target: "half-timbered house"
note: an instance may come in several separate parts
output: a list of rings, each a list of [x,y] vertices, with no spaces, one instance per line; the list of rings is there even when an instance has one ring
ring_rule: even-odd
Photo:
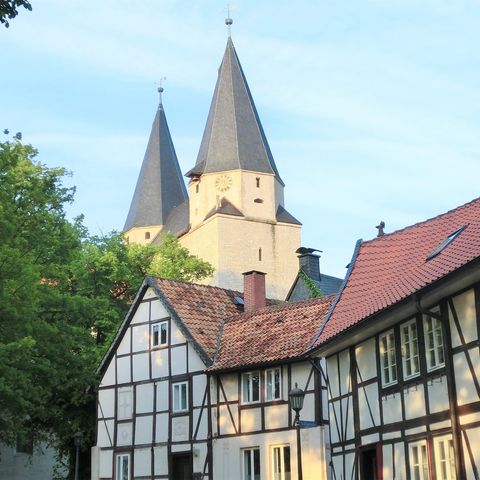
[[[331,457],[330,475],[332,479],[396,479],[429,480],[479,479],[480,459],[480,198],[445,214],[370,241],[357,243],[344,287],[338,295],[334,306],[312,344],[315,354],[325,357],[328,380]]]
[[[301,454],[304,479],[326,480],[327,451],[325,441],[328,437],[328,426],[325,385],[320,376],[319,361],[305,358],[304,354],[320,323],[329,310],[334,297],[325,297],[302,302],[288,303],[264,308],[264,297],[252,295],[245,289],[245,313],[237,315],[224,322],[215,361],[209,372],[216,390],[212,400],[213,469],[215,478],[234,480],[255,480],[259,479],[286,480],[298,478],[298,447],[292,409],[289,405],[288,394],[296,384],[306,393],[301,419]],[[254,272],[252,286],[254,292],[264,292],[264,276]]]
[[[205,370],[211,363],[216,349],[216,341],[221,322],[226,318],[237,314],[243,302],[236,292],[213,287],[146,277],[137,296],[100,368],[101,380],[98,390],[97,421],[97,442],[92,454],[92,479],[190,478],[195,472],[205,479],[210,478],[211,450],[208,403],[211,395]]]

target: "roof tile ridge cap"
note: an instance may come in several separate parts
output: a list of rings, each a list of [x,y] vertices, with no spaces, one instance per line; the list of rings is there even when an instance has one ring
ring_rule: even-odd
[[[404,227],[395,231],[387,233],[380,237],[376,237],[369,240],[364,241],[363,244],[369,244],[376,241],[380,240],[385,239],[393,235],[403,232],[430,222],[449,215],[468,207],[478,201],[480,201],[480,197],[478,197],[464,204],[458,206],[445,212],[439,214],[429,218]]]
[[[364,240],[360,239],[357,240],[349,267],[339,291],[336,296],[328,311],[326,315],[321,323],[318,331],[307,348],[305,352],[306,353],[313,349],[313,348],[320,337],[325,327],[333,313],[338,303],[352,273],[362,245]]]
[[[238,128],[236,114],[236,108],[234,91],[233,80],[232,55],[232,49],[234,53],[234,57],[238,60],[233,43],[230,36],[227,45],[229,57],[230,67],[230,81],[232,92],[233,115],[233,119],[235,126],[235,134],[236,140],[235,145],[238,169],[242,169],[240,161],[239,149]]]
[[[162,277],[154,276],[150,276],[150,278],[164,282],[168,282],[188,285],[197,286],[202,288],[220,290],[224,292],[228,292],[241,295],[241,292],[238,291],[212,285],[207,285],[193,282],[184,280],[173,279]]]

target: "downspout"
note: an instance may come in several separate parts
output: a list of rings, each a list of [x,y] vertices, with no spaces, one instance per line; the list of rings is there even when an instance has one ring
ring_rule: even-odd
[[[448,322],[448,313],[444,316],[436,312],[433,312],[421,306],[421,297],[417,295],[414,296],[416,308],[419,313],[439,320],[442,326],[443,339],[445,339],[444,346],[445,350],[448,346],[449,352],[444,352],[447,381],[447,386],[449,398],[450,415],[450,419],[452,427],[452,436],[455,458],[456,478],[466,478],[464,468],[464,458],[462,444],[461,431],[458,420],[456,387],[455,382],[453,362],[453,357],[451,354],[451,334]]]

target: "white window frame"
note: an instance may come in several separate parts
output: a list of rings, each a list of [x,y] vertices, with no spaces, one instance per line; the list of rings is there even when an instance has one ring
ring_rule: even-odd
[[[169,330],[168,321],[162,321],[160,322],[156,322],[152,324],[150,329],[151,343],[152,348],[164,346],[168,345],[168,336]],[[162,327],[165,326],[165,340],[166,341],[162,342]],[[158,342],[155,342],[155,328],[158,327]]]
[[[188,382],[186,381],[180,382],[172,383],[172,413],[178,413],[188,411]],[[182,405],[182,390],[186,391],[185,392],[185,405]]]
[[[271,480],[290,480],[292,472],[291,453],[290,444],[285,444],[283,445],[275,445],[271,447]],[[289,449],[289,461],[290,471],[286,472],[285,457],[285,449]],[[277,466],[276,456],[277,458],[276,452],[280,453],[278,459],[279,461]],[[288,473],[288,477],[286,474]]]
[[[420,440],[420,441],[409,443],[410,474],[411,480],[430,480],[430,475],[428,453],[428,448],[426,440]],[[417,458],[415,458],[415,450],[417,453]]]
[[[445,360],[443,336],[442,324],[441,321],[436,318],[424,315],[423,320],[425,344],[425,353],[427,364],[427,371],[432,371],[441,368],[445,365]]]
[[[259,370],[254,370],[256,371],[246,372],[241,374],[242,398],[242,403],[247,404],[260,402],[261,390],[261,376]],[[253,396],[253,379],[255,375],[258,379],[258,387],[257,391],[258,393],[258,397],[256,400]]]
[[[265,401],[271,401],[280,400],[282,397],[282,372],[280,367],[275,367],[277,368],[266,369],[264,378],[265,392]],[[277,389],[276,386],[276,374],[278,374],[278,395],[275,395]],[[272,379],[270,383],[269,377]]]
[[[242,458],[241,460],[242,470],[242,480],[256,480],[260,479],[261,475],[261,466],[260,447],[252,447],[250,448],[246,448],[241,450],[241,454]],[[254,469],[255,463],[255,453],[259,454],[258,455],[258,461],[259,471],[256,477]],[[245,464],[246,463],[247,456],[248,456],[250,463],[251,470],[252,471],[248,472]]]
[[[434,437],[433,441],[434,447],[435,467],[437,480],[456,480],[455,459],[453,444],[452,435],[443,435],[445,436]]]
[[[400,325],[402,355],[403,375],[404,379],[408,379],[416,377],[420,375],[420,362],[418,338],[418,327],[416,317]],[[408,329],[408,339],[406,338],[405,329]],[[410,365],[411,373],[407,373],[408,369],[408,365]]]
[[[130,457],[130,453],[120,453],[115,455],[115,480],[130,480],[131,476],[130,475],[130,464],[131,466]],[[124,470],[124,464],[122,460],[123,458],[127,458],[127,477],[124,476],[125,471]]]
[[[395,336],[394,330],[392,329],[380,335],[379,340],[380,361],[381,369],[382,386],[385,387],[392,385],[397,384],[398,380],[397,363]]]

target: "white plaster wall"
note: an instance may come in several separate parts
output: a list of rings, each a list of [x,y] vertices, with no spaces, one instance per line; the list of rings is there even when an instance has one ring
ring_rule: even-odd
[[[171,419],[172,423],[172,442],[180,442],[187,441],[190,435],[189,430],[189,416],[180,416],[178,417],[174,417]]]
[[[186,345],[182,345],[171,349],[171,369],[172,375],[177,375],[186,373],[187,369],[186,349]]]
[[[479,468],[480,450],[480,427],[472,428],[466,429],[466,435],[470,444],[470,447],[472,451],[472,456],[477,465],[476,464],[477,469]],[[467,478],[470,479],[476,478],[475,477],[474,473],[468,453],[465,457],[465,466]],[[465,438],[463,438],[463,448],[464,452],[468,452]]]
[[[464,353],[462,352],[453,355],[454,370],[457,393],[457,403],[460,405],[468,404],[474,401],[478,401],[478,397],[470,370]],[[468,350],[473,363],[476,368],[477,372],[476,371],[477,378],[480,378],[480,363],[477,346]]]
[[[344,350],[339,353],[340,377],[340,391],[342,395],[347,393],[351,391],[350,378],[350,356],[348,350]]]
[[[374,383],[358,389],[358,393],[360,417],[360,425],[362,429],[380,425],[379,405],[378,398],[378,387],[377,383]]]
[[[407,419],[417,418],[426,414],[425,403],[424,390],[423,385],[418,385],[414,387],[409,387],[404,389],[405,415]]]
[[[117,419],[120,420],[128,419],[132,418],[133,398],[133,386],[129,386],[125,387],[118,388],[117,393]]]
[[[206,439],[208,435],[208,413],[205,407],[202,414],[202,409],[198,408],[193,411],[193,428],[195,429],[197,428],[198,420],[201,414],[200,424],[198,430],[196,439]],[[193,430],[192,435],[196,432]]]
[[[177,326],[176,326],[174,322],[170,322],[171,334],[171,345],[174,345],[187,342],[184,336]]]
[[[306,388],[309,375],[312,366],[303,362],[296,364],[292,364],[291,369],[291,376],[292,388],[297,381],[299,388],[304,389]],[[313,375],[312,380],[313,382]]]
[[[99,477],[104,478],[112,477],[113,473],[113,450],[100,450],[99,455]]]
[[[168,451],[166,446],[155,446],[154,449],[154,465],[155,475],[168,475]]]
[[[164,411],[168,410],[169,406],[169,400],[168,393],[169,385],[168,381],[160,381],[156,382],[157,396],[157,411]]]
[[[102,447],[111,447],[114,440],[114,420],[99,420],[98,423],[97,446]]]
[[[343,431],[345,434],[347,440],[354,438],[354,428],[353,409],[352,398],[350,395],[349,399],[346,398],[342,399],[343,419]]]
[[[126,423],[122,423],[118,424],[117,429],[117,446],[128,446],[132,444],[132,425],[131,421]]]
[[[152,377],[155,378],[167,377],[169,373],[168,362],[168,349],[159,349],[161,350],[156,350],[152,352],[151,356],[152,368]]]
[[[133,326],[131,327],[132,333],[132,346],[133,352],[143,351],[148,350],[149,346],[149,327],[148,323],[143,325]]]
[[[230,405],[230,410],[232,414],[233,418],[237,425],[233,425],[227,406],[222,404],[219,408],[219,419],[220,433],[221,435],[230,434],[235,434],[235,426],[238,430],[238,408],[236,404]]]
[[[251,409],[246,409],[242,410],[241,419],[241,432],[250,432],[257,431],[261,429],[261,408],[253,408]]]
[[[281,405],[277,405],[265,407],[265,429],[272,429],[288,427],[288,417],[289,407],[286,403]]]
[[[131,332],[131,328],[129,327],[125,332],[116,351],[117,355],[121,355],[130,353],[130,346]]]
[[[394,423],[402,420],[402,414],[401,393],[396,393],[382,397],[383,420],[384,424]]]
[[[156,419],[156,443],[165,442],[168,440],[168,413],[164,413],[162,414],[157,414]]]
[[[151,472],[151,448],[142,448],[140,449],[135,449],[134,454],[134,477],[141,476],[150,476]]]
[[[356,346],[355,352],[358,371],[360,372],[361,380],[359,377],[358,381],[366,381],[377,376],[376,357],[375,338],[371,338]]]
[[[115,412],[115,389],[102,389],[98,391],[98,403],[99,401],[98,410],[98,418],[104,418],[113,417]]]
[[[204,396],[206,387],[207,379],[206,375],[197,375],[192,377],[192,383],[193,395],[192,399],[194,407],[201,406]]]
[[[329,384],[329,389],[328,393],[330,398],[339,396],[339,389],[338,374],[337,355],[333,355],[327,359],[327,376]]]
[[[301,412],[301,418],[304,420],[311,421],[315,421],[315,397],[314,393],[307,393],[309,394],[305,394],[303,408]]]
[[[149,369],[149,353],[139,353],[141,354],[136,354],[132,356],[133,362],[133,381],[135,382],[149,379],[150,374]]]
[[[114,385],[115,383],[115,359],[111,360],[100,383],[100,386],[107,386]]]
[[[164,319],[170,316],[167,310],[164,306],[160,301],[161,300],[155,300],[151,302],[151,319],[152,321]]]
[[[130,366],[131,356],[126,356],[128,357],[123,357],[117,358],[117,379],[119,384],[126,383],[131,383],[131,377]]]
[[[429,383],[428,388],[429,402],[430,412],[433,413],[444,411],[449,409],[449,402],[447,380],[445,376],[432,379]]]
[[[340,439],[339,434],[341,434],[341,430],[339,433],[339,429],[341,429],[341,423],[342,419],[340,413],[340,401],[336,401],[332,402],[329,402],[329,411],[330,425],[331,439],[332,443],[337,443]]]
[[[149,320],[149,316],[150,302],[144,302],[146,303],[141,303],[139,304],[137,309],[131,320],[132,325],[137,323],[148,322]]]
[[[228,401],[236,401],[238,398],[238,374],[226,374],[221,376],[221,380],[224,391]],[[223,400],[223,393],[220,400]]]
[[[206,366],[190,343],[189,342],[187,346],[188,350],[188,373],[192,373],[205,370]]]
[[[477,329],[475,303],[474,290],[472,289],[452,298],[456,310],[463,335],[466,343],[477,340]],[[452,346],[455,347],[461,345],[460,337],[459,337],[457,329],[454,322],[452,313],[449,308],[450,323],[452,342]]]
[[[154,385],[153,383],[147,383],[145,384],[140,384],[136,386],[136,413],[148,413],[153,411]]]
[[[135,434],[135,444],[140,445],[150,443],[152,442],[153,418],[153,416],[146,416],[136,417]]]

